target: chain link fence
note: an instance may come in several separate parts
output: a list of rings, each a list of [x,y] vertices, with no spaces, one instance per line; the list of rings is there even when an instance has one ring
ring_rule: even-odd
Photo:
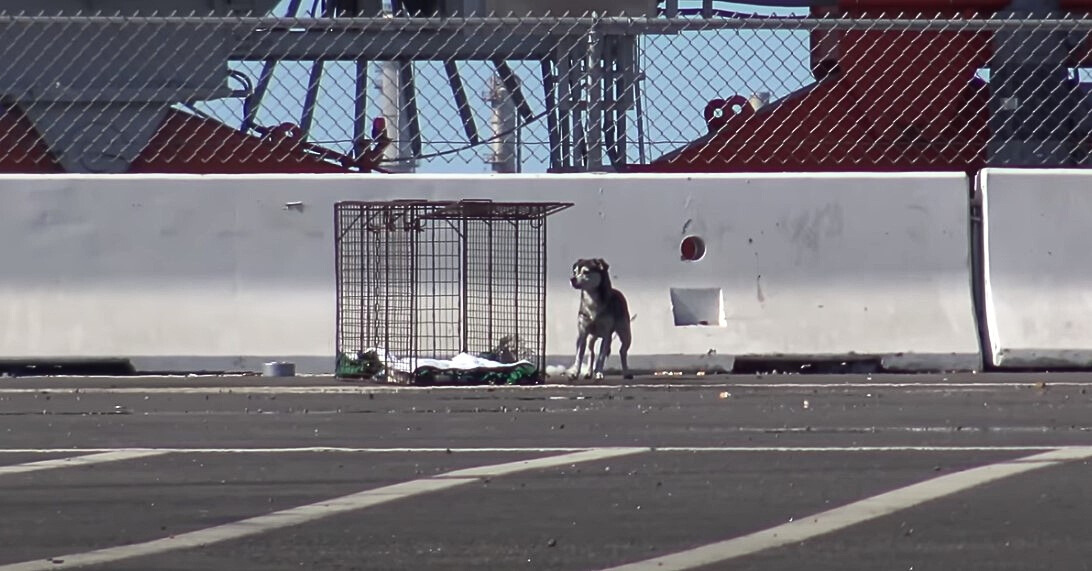
[[[0,15],[0,107],[0,172],[342,172],[351,171],[484,172],[647,171],[972,170],[987,165],[1084,166],[1092,162],[1092,125],[1088,77],[1091,19],[807,18],[733,15],[713,18],[331,18]]]

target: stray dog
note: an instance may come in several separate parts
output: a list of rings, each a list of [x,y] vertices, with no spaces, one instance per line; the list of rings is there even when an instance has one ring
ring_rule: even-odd
[[[568,372],[571,378],[578,378],[589,338],[593,339],[589,359],[589,370],[585,378],[603,379],[603,366],[610,353],[613,334],[617,334],[620,341],[619,354],[624,378],[631,379],[627,361],[628,351],[632,341],[629,310],[627,301],[623,294],[612,287],[608,271],[610,266],[602,259],[579,259],[572,265],[571,287],[581,290],[581,301],[578,316],[578,335],[576,345],[577,356],[573,366]],[[596,361],[595,339],[602,340]]]

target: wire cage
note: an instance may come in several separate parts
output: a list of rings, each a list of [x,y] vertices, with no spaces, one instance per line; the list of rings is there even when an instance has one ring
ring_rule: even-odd
[[[546,339],[545,330],[547,217],[573,205],[559,202],[496,202],[488,200],[437,201],[404,200],[381,202],[346,201],[335,204],[335,245],[337,284],[337,376],[341,378],[382,378],[390,382],[413,384],[532,384],[544,379]]]

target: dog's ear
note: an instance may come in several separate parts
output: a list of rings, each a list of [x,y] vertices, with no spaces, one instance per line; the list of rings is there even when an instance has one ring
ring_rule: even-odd
[[[603,259],[596,259],[595,261],[599,269],[603,271],[609,270],[609,264]]]

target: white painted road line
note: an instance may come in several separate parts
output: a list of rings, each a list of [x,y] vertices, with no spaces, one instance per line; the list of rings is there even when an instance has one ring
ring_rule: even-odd
[[[165,453],[192,454],[272,454],[317,453],[378,454],[431,453],[562,453],[588,451],[589,447],[500,447],[460,448],[456,447],[392,448],[319,447],[250,448],[169,448],[159,447],[54,449],[45,448],[41,449],[0,449],[0,454],[34,454],[122,452],[151,451]],[[1057,447],[1045,446],[1033,449],[1039,450],[1052,449]],[[646,446],[642,450],[650,450]]]
[[[132,558],[159,554],[173,550],[198,547],[258,534],[286,527],[307,523],[318,519],[366,508],[404,498],[443,490],[479,481],[485,477],[494,477],[532,470],[563,466],[636,454],[647,451],[643,448],[597,448],[563,455],[457,470],[430,477],[387,486],[284,510],[227,524],[142,543],[127,545],[0,566],[0,571],[43,571],[99,565]]]
[[[935,499],[950,495],[1005,478],[1072,461],[1092,458],[1092,447],[1071,447],[969,469],[921,482],[771,528],[743,536],[668,555],[610,568],[604,571],[680,571],[723,562],[769,549],[797,543],[903,510]]]
[[[0,476],[31,472],[50,469],[78,467],[110,462],[120,461],[168,454],[170,451],[160,450],[103,450],[96,453],[79,456],[39,461],[7,466],[0,466]],[[85,451],[57,450],[58,453],[84,452]]]
[[[1038,382],[1026,381],[1000,382],[868,382],[796,383],[696,383],[613,385],[535,385],[529,386],[431,387],[348,385],[292,386],[231,386],[175,387],[136,386],[124,387],[74,387],[0,388],[0,395],[45,394],[55,395],[72,394],[140,394],[216,395],[231,394],[254,395],[326,395],[349,394],[389,394],[409,392],[471,392],[484,390],[518,392],[557,391],[610,391],[639,389],[666,390],[692,389],[697,390],[733,389],[816,389],[918,389],[973,390],[1009,388],[1018,389],[1040,389],[1045,387]],[[1091,381],[1046,382],[1045,388],[1092,387]]]
[[[314,453],[377,454],[438,453],[561,453],[587,451],[587,447],[415,447],[389,448],[325,447],[239,448],[195,448],[134,447],[128,448],[24,448],[0,449],[0,457],[4,454],[48,454],[71,453],[88,454],[105,453],[198,454],[281,454]],[[1070,449],[1084,449],[1084,446],[1043,445],[991,445],[971,446],[949,445],[851,446],[649,446],[626,447],[646,452],[696,453],[864,453],[909,452],[1029,452]]]

